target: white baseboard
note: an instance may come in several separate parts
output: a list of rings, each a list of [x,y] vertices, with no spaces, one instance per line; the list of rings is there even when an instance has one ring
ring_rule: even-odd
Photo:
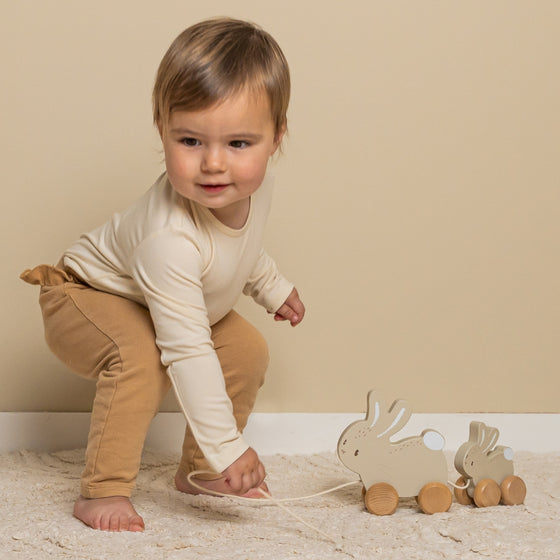
[[[511,446],[516,451],[530,451],[539,453],[560,451],[560,414],[428,414],[416,413],[396,438],[420,434],[426,427],[438,430],[446,438],[446,449],[455,451],[468,438],[469,424],[472,420],[482,421],[501,430],[499,444]],[[364,414],[324,413],[253,413],[245,432],[246,439],[261,455],[284,454],[306,454],[334,451],[340,434],[349,423],[363,418]],[[18,413],[2,412],[0,416],[0,453],[25,449],[35,451],[52,451],[85,447],[90,417],[89,413]],[[152,424],[146,442],[146,447],[167,452],[180,452],[185,424],[182,413],[158,413]]]

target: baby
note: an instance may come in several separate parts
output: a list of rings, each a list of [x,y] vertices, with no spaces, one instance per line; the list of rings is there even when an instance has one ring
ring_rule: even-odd
[[[197,493],[186,477],[193,470],[210,470],[217,474],[197,479],[197,486],[257,498],[265,484],[265,469],[257,454],[241,436],[263,380],[268,361],[267,345],[258,331],[232,309],[241,293],[251,296],[278,320],[297,326],[306,312],[295,287],[280,275],[274,262],[261,247],[272,194],[272,183],[266,172],[269,161],[279,147],[287,126],[286,114],[291,83],[286,59],[273,37],[251,23],[221,17],[197,23],[179,35],[160,62],[153,93],[153,114],[163,144],[166,171],[136,203],[72,245],[56,266],[42,265],[21,274],[24,281],[41,286],[40,300],[47,343],[56,356],[79,375],[97,381],[80,495],[74,506],[74,515],[92,528],[113,531],[143,531],[144,522],[130,501],[140,465],[141,454],[148,427],[168,389],[172,386],[188,423],[175,483],[179,491]]]

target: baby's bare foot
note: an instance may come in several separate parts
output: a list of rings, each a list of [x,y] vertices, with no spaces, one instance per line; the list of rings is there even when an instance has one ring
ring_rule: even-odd
[[[144,530],[144,521],[135,510],[127,497],[118,496],[90,499],[80,496],[74,506],[74,516],[87,525],[95,529],[107,531],[126,531],[139,532]]]
[[[196,484],[212,492],[218,492],[223,494],[234,495],[234,493],[224,477],[222,478],[214,480],[205,480],[194,478]],[[203,491],[193,486],[188,480],[187,474],[186,474],[181,471],[177,471],[175,478],[175,485],[178,490],[185,493],[195,495],[204,493]],[[250,491],[240,497],[248,498],[259,499],[264,497],[258,489],[251,489]],[[269,493],[268,486],[264,483],[259,487],[266,492]]]

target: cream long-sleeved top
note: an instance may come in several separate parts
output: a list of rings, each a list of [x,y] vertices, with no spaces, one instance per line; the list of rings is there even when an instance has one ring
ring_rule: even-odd
[[[261,247],[272,196],[272,182],[269,176],[251,197],[249,216],[242,229],[232,229],[224,225],[206,208],[180,196],[172,189],[165,172],[148,191],[132,206],[92,232],[83,235],[64,253],[64,264],[94,288],[128,298],[148,307],[155,327],[156,341],[182,410],[209,464],[221,473],[249,448],[237,428],[220,365],[211,340],[211,327],[231,310],[242,293],[249,295],[270,312],[278,310],[293,289],[293,285],[280,275],[274,262]]]

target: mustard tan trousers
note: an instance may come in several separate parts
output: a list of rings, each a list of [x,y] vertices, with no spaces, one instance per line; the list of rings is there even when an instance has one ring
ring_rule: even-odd
[[[128,299],[96,290],[81,281],[66,267],[42,265],[22,273],[22,280],[42,286],[39,300],[43,316],[46,341],[54,354],[74,372],[97,383],[80,493],[87,498],[131,495],[138,474],[143,446],[148,428],[170,386],[170,381],[162,364],[155,340],[154,328],[147,308]],[[239,431],[243,430],[251,412],[268,364],[268,349],[261,334],[236,312],[232,311],[212,327],[212,340],[223,371],[227,391],[231,400]],[[196,470],[209,470],[208,464],[187,425],[179,469],[186,473]]]

